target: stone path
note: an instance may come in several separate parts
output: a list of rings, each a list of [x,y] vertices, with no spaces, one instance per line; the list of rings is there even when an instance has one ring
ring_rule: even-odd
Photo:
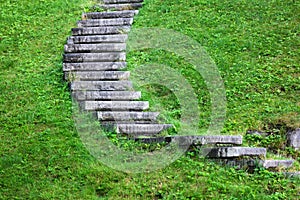
[[[124,71],[126,68],[126,44],[127,34],[130,30],[134,16],[139,13],[137,9],[142,7],[142,0],[103,0],[104,4],[98,5],[106,11],[100,12],[83,13],[82,20],[77,22],[77,27],[72,29],[72,35],[67,39],[67,43],[64,48],[63,69],[65,79],[70,82],[70,88],[73,96],[79,103],[82,109],[88,111],[93,112],[104,125],[114,126],[119,134],[125,134],[130,138],[138,142],[151,143],[171,142],[178,139],[180,145],[192,145],[196,146],[215,145],[212,147],[206,147],[202,148],[202,152],[208,157],[216,160],[220,159],[225,163],[232,165],[243,167],[246,165],[251,166],[246,159],[240,159],[245,157],[253,162],[256,158],[259,164],[266,168],[274,168],[279,166],[288,167],[292,166],[293,160],[264,160],[266,153],[266,148],[241,147],[242,143],[242,136],[170,136],[162,137],[158,134],[171,127],[171,124],[160,124],[157,122],[158,112],[148,112],[149,104],[147,101],[139,101],[142,92],[134,91],[132,83],[129,79],[130,75],[130,71]],[[140,136],[149,136],[144,138]]]

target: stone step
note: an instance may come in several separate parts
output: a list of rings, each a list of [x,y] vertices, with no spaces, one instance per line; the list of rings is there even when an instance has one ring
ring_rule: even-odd
[[[100,7],[106,10],[115,10],[119,11],[124,10],[136,10],[142,7],[144,5],[141,3],[126,3],[122,4],[103,4],[97,5]]]
[[[64,54],[64,62],[80,62],[78,63],[87,62],[108,62],[125,61],[126,59],[126,53],[124,52],[111,52],[107,53],[72,53]]]
[[[157,112],[97,112],[97,115],[99,120],[108,121],[136,121],[140,120],[151,121],[155,121],[157,117],[160,114]]]
[[[149,103],[146,101],[83,101],[82,104],[84,109],[90,111],[138,111],[145,110],[149,108]]]
[[[83,20],[90,19],[98,19],[115,18],[131,18],[138,13],[138,10],[124,10],[120,11],[114,11],[100,12],[96,12],[84,13],[82,14],[82,18]]]
[[[119,3],[117,4],[126,3],[141,3],[144,1],[142,0],[101,0],[104,2],[102,3],[109,4],[114,4]]]
[[[67,44],[80,44],[103,43],[125,43],[128,37],[126,34],[119,34],[117,35],[100,35],[82,36],[70,36],[67,41]]]
[[[133,136],[137,136],[146,135],[144,136],[150,135],[154,135],[158,134],[163,131],[167,129],[172,127],[172,125],[170,124],[117,124],[117,133],[127,134],[128,135]]]
[[[125,51],[126,49],[126,44],[124,43],[104,43],[100,44],[68,44],[64,46],[64,52],[69,53],[91,53],[112,52],[118,52]]]
[[[90,27],[76,28],[72,28],[72,34],[73,36],[86,35],[101,35],[118,34],[124,34],[129,32],[130,30],[130,26],[109,26],[107,27]]]
[[[136,138],[136,141],[139,141],[145,143],[159,143],[166,142],[168,143],[174,141],[178,141],[180,145],[197,145],[216,144],[226,144],[241,145],[242,143],[242,136],[236,136],[216,135],[191,135],[185,136],[180,135],[176,136],[168,136],[164,137],[148,138]]]
[[[102,80],[126,80],[129,78],[130,74],[130,72],[128,71],[83,71],[77,71],[75,72],[65,72],[64,74],[65,80],[72,81],[77,81],[82,80],[80,81],[89,80],[99,81]]]
[[[76,99],[80,101],[85,100],[136,100],[140,98],[141,98],[141,92],[131,91],[73,91],[72,94],[72,96]]]
[[[294,160],[262,160],[258,163],[260,163],[260,165],[267,169],[271,168],[275,168],[279,167],[288,168],[292,166],[294,162]]]
[[[77,22],[77,26],[80,27],[92,27],[109,26],[131,26],[133,22],[133,18],[113,18],[111,19],[94,19],[80,20]]]
[[[103,121],[99,120],[101,121],[101,125],[108,127],[116,127],[118,125],[136,124],[157,124],[157,123],[154,119],[154,121],[147,120],[143,120],[127,121]]]
[[[71,82],[71,90],[84,90],[82,91],[91,90],[112,91],[113,91],[132,90],[133,88],[132,82],[130,81],[73,81],[75,82]]]
[[[261,157],[261,156],[265,157],[266,153],[266,149],[264,148],[245,147],[212,147],[210,148],[202,148],[202,151],[204,155],[210,158],[229,158],[247,156],[257,156]]]
[[[126,68],[126,62],[93,62],[89,63],[63,63],[63,70],[64,72],[77,71],[103,71],[116,70],[120,70]]]

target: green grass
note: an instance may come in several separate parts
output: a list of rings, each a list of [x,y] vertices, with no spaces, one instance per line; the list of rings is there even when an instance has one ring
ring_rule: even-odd
[[[63,46],[70,31],[80,17],[82,11],[92,3],[81,0],[35,1],[15,1],[1,0],[0,49],[0,199],[296,199],[299,194],[299,179],[286,179],[280,175],[270,173],[259,168],[253,175],[230,168],[225,168],[188,154],[164,169],[147,174],[127,174],[110,169],[91,156],[82,143],[76,131],[72,117],[72,104],[66,83],[62,81],[62,60]],[[146,0],[145,6],[137,17],[135,26],[151,26],[165,27],[179,31],[197,40],[209,53],[216,62],[225,83],[228,103],[227,118],[223,133],[234,134],[243,133],[248,129],[268,130],[278,128],[278,124],[288,128],[299,127],[299,16],[299,3],[295,1],[267,1],[263,2],[246,0],[222,1],[211,1],[197,0],[189,2],[169,0],[170,1]],[[134,53],[128,56],[130,64],[148,61],[173,63],[178,69],[186,64],[181,59],[166,52],[151,51]],[[193,86],[198,93],[199,104],[203,112],[200,126],[206,127],[206,122],[208,100],[201,79],[190,72],[188,66],[181,70],[190,82],[195,79]],[[162,100],[154,98],[153,102],[159,101],[172,112],[171,119],[178,117],[178,106],[166,98]],[[161,89],[148,87],[151,92],[162,94]],[[267,139],[263,144],[269,144]]]

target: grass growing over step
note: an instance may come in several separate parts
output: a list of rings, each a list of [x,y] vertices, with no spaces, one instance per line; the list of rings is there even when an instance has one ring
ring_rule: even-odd
[[[62,81],[62,61],[63,46],[70,31],[86,6],[89,2],[79,0],[37,1],[14,1],[2,0],[1,4],[0,43],[0,147],[0,199],[162,199],[296,199],[299,194],[299,180],[294,179],[290,180],[263,170],[258,170],[253,174],[249,174],[229,168],[224,168],[198,158],[191,154],[183,157],[166,168],[149,174],[130,175],[116,171],[104,166],[90,155],[83,145],[75,129],[72,117],[71,101],[66,83]],[[237,68],[221,69],[227,84],[239,77],[239,81],[243,81],[240,75],[249,71],[250,66],[239,60],[242,56],[235,57],[231,49],[239,49],[241,46],[231,45],[219,46],[223,41],[217,37],[204,40],[212,34],[219,34],[213,27],[213,23],[219,19],[228,20],[226,16],[219,17],[218,8],[226,10],[223,6],[232,5],[238,1],[214,1],[206,5],[215,7],[213,12],[211,7],[206,7],[208,11],[206,20],[197,21],[197,26],[211,26],[211,30],[207,32],[192,32],[188,31],[193,25],[186,26],[182,25],[177,28],[190,33],[192,37],[201,38],[200,42],[206,41],[202,46],[210,46],[208,49],[213,57],[229,67],[227,60],[237,59],[236,64],[243,65]],[[281,98],[283,104],[278,110],[270,106],[270,113],[264,110],[255,114],[249,113],[249,122],[255,128],[256,121],[264,119],[261,115],[270,116],[275,113],[279,114],[292,112],[297,113],[296,94],[297,86],[292,78],[284,82],[286,86],[283,96],[270,95],[274,88],[279,82],[272,86],[270,91],[258,85],[258,101],[270,98],[271,102]],[[158,14],[156,18],[146,18],[156,12],[168,14],[175,8],[180,13],[185,13],[189,16],[198,12],[204,1],[193,1],[197,8],[185,3],[178,4],[171,1],[147,1],[148,5],[140,15],[137,24],[156,25],[165,21]],[[240,119],[242,112],[238,112],[232,108],[242,109],[251,108],[251,104],[243,108],[236,98],[241,100],[247,98],[237,92],[245,86],[243,82],[236,82],[235,89],[229,87],[229,109],[227,127],[228,131],[235,131],[242,130],[247,121],[245,116]],[[266,56],[262,61],[267,63],[270,58],[269,66],[273,63],[282,67],[287,63],[291,62],[288,72],[286,68],[273,68],[277,72],[269,76],[278,76],[280,80],[299,69],[299,63],[294,61],[299,55],[291,49],[292,55],[283,60]],[[289,5],[284,5],[280,12],[287,12],[292,9],[298,9],[300,5],[291,6],[293,2]],[[287,49],[293,48],[297,45],[292,36],[288,40],[291,45],[285,45]],[[220,51],[218,46],[229,50],[227,55],[213,53]],[[176,23],[194,19],[180,15]],[[264,70],[257,68],[258,72],[273,71],[272,66]],[[240,43],[247,44],[248,34]],[[261,77],[268,77],[267,73],[261,73]],[[244,54],[251,59],[256,56]],[[290,15],[298,12],[290,11]],[[270,42],[275,39],[271,37]]]

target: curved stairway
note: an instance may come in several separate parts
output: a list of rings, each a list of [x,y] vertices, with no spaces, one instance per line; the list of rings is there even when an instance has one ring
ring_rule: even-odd
[[[169,136],[163,137],[157,136],[163,131],[171,127],[171,124],[161,124],[157,123],[158,112],[148,112],[149,104],[147,101],[139,101],[142,92],[134,91],[132,83],[129,79],[130,75],[130,71],[123,71],[126,67],[126,44],[127,34],[130,30],[134,16],[139,13],[137,9],[142,7],[142,0],[103,0],[102,4],[96,5],[106,11],[100,12],[83,13],[82,20],[77,22],[77,27],[72,29],[72,35],[68,39],[64,49],[63,68],[65,79],[70,82],[70,88],[73,96],[79,103],[81,109],[94,113],[103,125],[114,126],[119,134],[125,134],[129,137],[139,142],[152,143],[170,142],[175,140],[179,141],[179,145],[192,145],[196,146],[211,145],[215,146],[202,148],[202,151],[206,156],[228,164],[242,167],[246,166],[251,167],[257,163],[266,168],[274,168],[279,166],[288,167],[292,166],[293,160],[264,160],[266,153],[266,148],[241,147],[242,141],[242,136]],[[140,136],[149,136],[144,138]],[[239,159],[244,157],[248,159]]]

